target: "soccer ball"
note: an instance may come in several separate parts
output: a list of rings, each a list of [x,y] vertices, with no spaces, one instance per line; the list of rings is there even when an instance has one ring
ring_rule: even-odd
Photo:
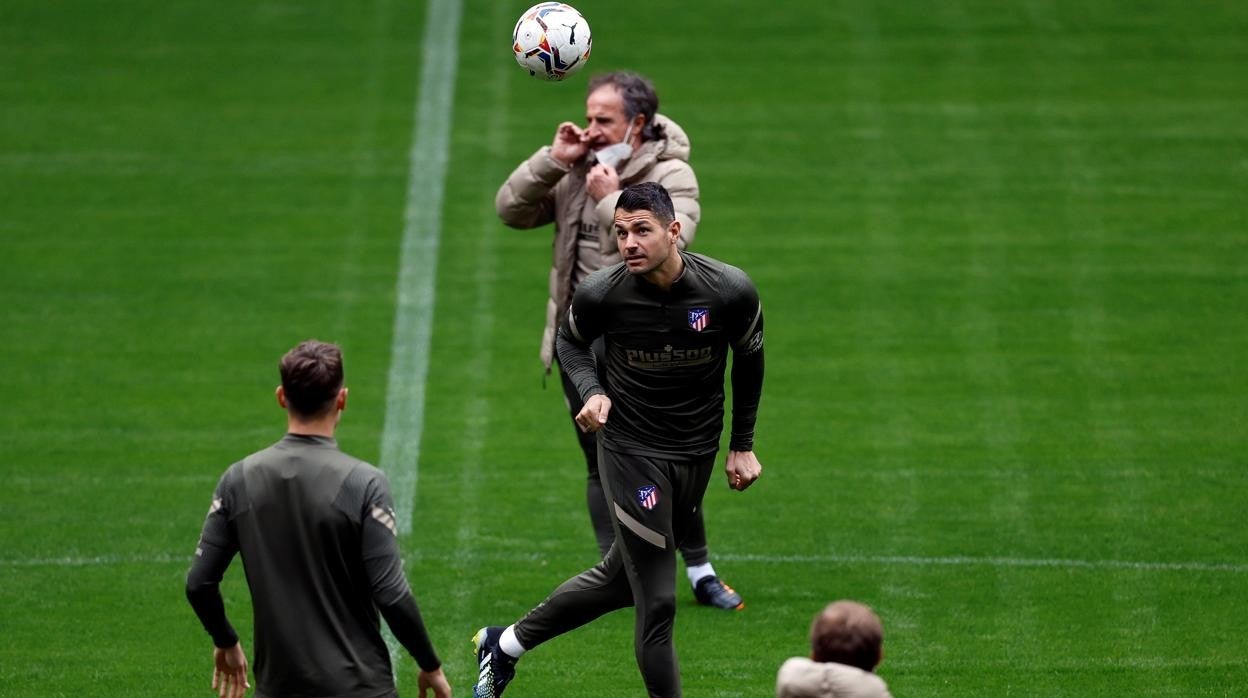
[[[533,76],[553,81],[559,81],[580,70],[589,58],[592,41],[589,25],[584,18],[575,8],[561,2],[542,2],[525,11],[516,24],[513,34],[513,51],[516,61]]]

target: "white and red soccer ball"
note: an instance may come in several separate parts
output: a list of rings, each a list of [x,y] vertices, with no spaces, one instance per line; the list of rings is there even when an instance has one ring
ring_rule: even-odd
[[[589,58],[592,42],[590,29],[586,20],[575,8],[561,2],[542,2],[525,11],[516,24],[513,34],[513,51],[516,62],[533,76],[552,81],[559,81],[580,70]]]

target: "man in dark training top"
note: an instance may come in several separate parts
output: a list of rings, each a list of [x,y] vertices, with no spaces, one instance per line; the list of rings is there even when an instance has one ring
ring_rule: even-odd
[[[218,482],[186,582],[187,598],[215,644],[213,688],[222,696],[242,697],[248,687],[246,655],[225,613],[219,584],[235,553],[241,553],[254,610],[255,670],[258,696],[334,696],[368,698],[397,696],[388,649],[380,631],[379,614],[418,664],[420,697],[450,698],[451,692],[405,577],[399,553],[395,515],[387,478],[380,470],[339,450],[333,435],[347,400],[340,349],[335,345],[309,340],[290,350],[280,361],[281,384],[276,390],[277,403],[288,412],[288,432],[279,442],[232,465]]]
[[[527,650],[616,609],[635,606],[635,653],[649,696],[681,696],[680,677],[672,641],[675,606],[676,551],[700,504],[714,465],[724,419],[724,379],[729,349],[733,354],[733,408],[726,470],[729,487],[743,491],[757,479],[762,469],[753,452],[753,433],[763,380],[763,319],[757,290],[743,271],[708,257],[678,250],[680,227],[667,191],[655,182],[626,187],[615,204],[614,229],[623,262],[594,272],[578,286],[557,338],[558,357],[585,403],[575,420],[582,430],[598,433],[600,473],[617,536],[600,564],[564,582],[542,603],[511,626],[482,627],[475,637],[480,672],[473,696],[496,698],[513,678],[515,661]],[[599,380],[591,343],[605,337],[604,371],[609,393]]]

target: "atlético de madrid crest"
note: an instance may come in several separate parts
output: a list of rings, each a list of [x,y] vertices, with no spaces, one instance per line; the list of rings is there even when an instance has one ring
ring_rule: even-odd
[[[636,496],[641,507],[647,510],[652,510],[659,504],[659,492],[656,486],[652,485],[647,485],[640,488],[636,491]]]
[[[705,308],[696,308],[688,310],[688,323],[690,328],[697,332],[703,331],[709,325],[709,309]]]

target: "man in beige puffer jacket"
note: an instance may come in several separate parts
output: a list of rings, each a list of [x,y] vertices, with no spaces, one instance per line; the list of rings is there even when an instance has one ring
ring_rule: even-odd
[[[584,129],[569,121],[558,126],[553,143],[538,150],[514,170],[496,194],[496,209],[501,220],[511,228],[530,229],[554,223],[553,264],[549,276],[549,296],[540,356],[547,373],[552,369],[555,331],[568,308],[576,286],[593,271],[621,262],[613,228],[614,208],[622,187],[649,180],[663,185],[671,196],[680,226],[681,248],[692,242],[700,217],[698,182],[689,163],[690,143],[684,131],[673,121],[658,113],[658,97],[649,81],[634,73],[618,72],[596,76],[589,82]],[[744,607],[739,595],[719,579],[710,563],[701,511],[680,550],[698,602],[730,610]],[[595,435],[583,433],[573,424],[588,467],[587,502],[600,551],[604,556],[615,537],[598,473]],[[581,410],[581,401],[567,374],[559,371],[571,418]]]

